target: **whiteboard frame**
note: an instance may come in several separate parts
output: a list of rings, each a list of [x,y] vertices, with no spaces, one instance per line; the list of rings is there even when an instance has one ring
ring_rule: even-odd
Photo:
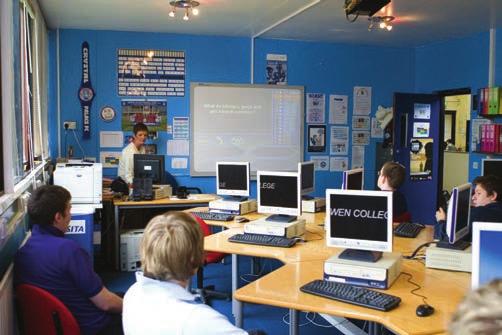
[[[273,89],[275,90],[280,89],[286,89],[299,90],[301,98],[300,105],[301,103],[300,118],[301,118],[300,127],[298,135],[300,138],[300,158],[299,162],[303,161],[304,157],[304,144],[305,112],[305,91],[303,86],[274,85],[262,84],[242,84],[226,83],[204,82],[191,82],[190,85],[190,155],[189,159],[190,163],[190,176],[193,177],[216,176],[216,165],[214,165],[212,171],[195,171],[193,162],[194,158],[194,113],[194,92],[196,88],[201,86],[218,87],[258,88]],[[257,170],[251,170],[251,179],[256,181]],[[297,171],[297,166],[295,162],[288,171],[292,172]],[[252,168],[254,163],[250,161]],[[222,159],[216,158],[217,161]]]

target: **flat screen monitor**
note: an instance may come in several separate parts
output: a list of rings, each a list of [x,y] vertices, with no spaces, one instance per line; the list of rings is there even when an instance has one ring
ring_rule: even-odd
[[[502,266],[500,266],[500,260],[502,257],[502,248],[500,247],[502,244],[502,223],[484,222],[473,222],[473,229],[472,252],[472,273],[471,280],[473,289],[488,283],[492,280],[498,278],[502,278]]]
[[[331,247],[349,248],[338,257],[349,259],[374,262],[380,258],[382,252],[392,252],[392,192],[326,189],[326,215],[327,245]]]
[[[300,187],[301,191],[301,195],[305,195],[314,191],[315,183],[315,165],[313,161],[304,162],[298,163],[298,172],[300,175],[300,181],[301,185]]]
[[[300,215],[301,208],[300,185],[299,174],[295,172],[259,171],[257,171],[258,199],[258,212],[266,214],[274,214],[267,220],[272,221],[290,222],[295,220],[298,215]]]
[[[483,159],[482,162],[482,175],[484,176],[489,175],[493,175],[498,177],[502,179],[502,159],[495,159],[491,158],[489,159]]]
[[[152,178],[152,184],[165,184],[165,159],[164,155],[138,154],[134,154],[134,178]]]
[[[343,174],[342,189],[347,190],[363,190],[364,178],[364,172],[363,168],[358,168],[354,169],[343,171]]]
[[[471,183],[467,183],[462,185],[454,187],[452,191],[448,206],[446,226],[446,231],[448,238],[448,243],[443,242],[438,244],[439,247],[461,249],[465,249],[469,244],[460,240],[469,233],[469,220],[471,196]]]
[[[227,196],[227,200],[244,200],[244,198],[249,196],[250,186],[250,162],[217,162],[216,167],[217,195]]]

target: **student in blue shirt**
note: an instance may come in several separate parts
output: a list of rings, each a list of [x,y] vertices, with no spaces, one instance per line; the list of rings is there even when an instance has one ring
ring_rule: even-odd
[[[30,284],[46,290],[64,303],[76,318],[82,334],[86,335],[103,334],[122,334],[121,325],[122,299],[107,289],[94,271],[89,254],[74,241],[63,237],[71,220],[71,194],[61,186],[45,185],[35,190],[28,202],[28,215],[33,226],[31,236],[26,243],[17,253],[15,259],[15,284]]]

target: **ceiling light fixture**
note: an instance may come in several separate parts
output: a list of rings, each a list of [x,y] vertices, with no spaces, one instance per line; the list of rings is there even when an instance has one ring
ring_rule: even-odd
[[[175,1],[170,1],[170,6],[171,4],[172,8],[168,15],[173,18],[176,16],[176,9],[179,8],[184,9],[184,13],[183,20],[188,21],[191,15],[197,16],[200,13],[197,7],[201,4],[197,1],[191,0],[173,0]]]
[[[369,22],[368,31],[370,31],[377,26],[381,29],[384,29],[388,31],[392,30],[393,26],[392,25],[392,21],[396,18],[393,16],[373,16],[368,18]]]

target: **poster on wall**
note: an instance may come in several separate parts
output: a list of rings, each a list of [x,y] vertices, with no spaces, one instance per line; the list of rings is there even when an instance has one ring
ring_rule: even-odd
[[[283,85],[287,85],[287,55],[283,54],[267,54],[266,59],[267,59],[266,74],[266,80],[268,84]]]
[[[372,87],[359,87],[355,86],[353,90],[353,115],[370,115],[371,111]]]
[[[165,131],[167,128],[167,100],[155,100],[151,99],[147,100],[141,100],[125,99],[121,101],[122,115],[122,131],[132,131],[135,124],[138,123],[144,123],[148,128],[149,132],[160,131]]]
[[[326,149],[326,125],[308,125],[308,141],[309,139],[308,148],[308,152],[324,152]]]
[[[332,126],[330,130],[331,130],[330,135],[330,155],[341,155],[345,156],[348,155],[348,139],[349,127],[341,126]]]
[[[125,49],[118,49],[117,62],[118,67],[117,71],[118,75],[118,96],[185,96],[185,51],[149,50]]]
[[[364,150],[365,146],[353,145],[352,148],[352,156],[351,167],[352,169],[357,168],[363,168],[364,166],[364,154],[365,154]]]
[[[352,129],[355,130],[369,130],[370,128],[370,117],[368,116],[353,116],[352,119]]]
[[[328,171],[329,169],[329,156],[312,156],[311,155],[310,160],[314,162],[315,170],[318,171]]]
[[[330,157],[330,171],[333,172],[340,172],[344,171],[348,169],[348,157]]]
[[[425,104],[415,103],[414,106],[414,119],[425,119],[429,120],[431,116],[431,105],[429,104]]]
[[[329,124],[347,124],[348,112],[348,95],[329,95]]]
[[[429,137],[430,123],[428,122],[414,122],[413,125],[413,137],[424,138]]]
[[[321,93],[307,93],[307,123],[325,123],[325,95]]]
[[[413,138],[410,142],[410,178],[412,181],[427,180],[432,179],[433,159],[433,138]]]
[[[105,151],[101,151],[100,154],[100,164],[101,162],[103,168],[118,168],[119,162],[121,156],[121,152]]]

